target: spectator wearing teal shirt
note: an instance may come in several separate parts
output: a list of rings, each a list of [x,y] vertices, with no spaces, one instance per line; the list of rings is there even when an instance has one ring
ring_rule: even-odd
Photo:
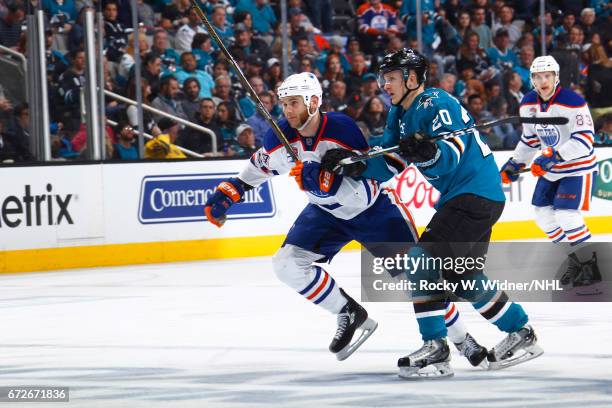
[[[522,86],[521,91],[524,93],[528,92],[531,88],[530,75],[530,70],[531,64],[535,57],[535,51],[532,45],[524,45],[520,52],[520,63],[514,66],[513,70],[521,77],[522,82]]]
[[[227,22],[226,17],[227,13],[224,5],[220,4],[216,4],[213,8],[211,18],[211,22],[213,27],[221,39],[224,44],[229,44],[233,42],[234,38],[234,32],[231,26]],[[217,44],[213,44],[213,48],[218,49]]]
[[[192,52],[186,52],[181,55],[181,67],[175,72],[174,76],[178,81],[181,86],[186,79],[192,77],[196,78],[200,85],[200,98],[208,97],[212,97],[212,89],[214,86],[214,81],[211,75],[204,71],[197,69],[197,64],[195,56]]]
[[[75,5],[74,0],[43,0],[42,6],[44,10],[50,17],[52,19],[56,16],[62,14],[66,16],[64,23],[74,24],[77,17],[77,10]]]
[[[256,33],[265,34],[270,34],[273,32],[273,28],[277,21],[275,14],[272,8],[268,3],[267,0],[239,0],[236,6],[235,12],[245,11],[251,14],[253,23],[253,28]]]
[[[199,33],[194,36],[192,43],[192,52],[195,56],[197,65],[197,69],[207,72],[212,72],[212,66],[214,61],[211,55],[212,50],[212,46],[210,36],[204,33]]]
[[[138,150],[134,144],[134,136],[135,138],[134,130],[130,124],[124,121],[119,123],[117,127],[118,142],[113,145],[113,159],[126,160],[136,160],[139,158],[139,154]]]
[[[509,46],[510,42],[509,33],[504,29],[500,29],[495,33],[494,42],[495,46],[487,49],[487,54],[492,64],[501,70],[505,66],[511,68],[519,65],[519,60],[516,54]]]

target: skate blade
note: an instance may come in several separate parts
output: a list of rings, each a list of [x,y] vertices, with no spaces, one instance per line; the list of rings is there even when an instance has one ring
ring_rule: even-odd
[[[337,361],[342,361],[346,359],[356,351],[374,332],[377,329],[378,323],[369,317],[357,330],[361,332],[359,337],[353,342],[346,346],[336,354]]]
[[[519,356],[514,357],[506,360],[498,361],[493,361],[488,363],[489,370],[499,370],[514,366],[536,358],[543,354],[543,349],[536,344],[525,348],[524,353]]]
[[[454,376],[454,372],[449,362],[442,362],[429,365],[422,368],[416,367],[400,367],[398,375],[400,378],[412,380],[424,380],[439,379]]]

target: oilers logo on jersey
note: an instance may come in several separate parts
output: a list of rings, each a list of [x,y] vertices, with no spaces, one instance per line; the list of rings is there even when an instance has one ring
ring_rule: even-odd
[[[556,125],[535,125],[534,128],[543,145],[548,146],[555,147],[559,143],[560,139],[560,132]]]

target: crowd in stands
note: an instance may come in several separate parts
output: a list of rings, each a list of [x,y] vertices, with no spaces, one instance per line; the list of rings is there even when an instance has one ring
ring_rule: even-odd
[[[612,144],[612,4],[607,0],[551,0],[546,2],[545,29],[541,30],[538,0],[421,0],[423,51],[430,62],[427,85],[441,88],[458,98],[479,123],[516,114],[523,95],[530,90],[529,67],[535,56],[541,55],[541,40],[544,35],[547,53],[554,56],[561,65],[561,86],[572,88],[587,99],[596,122],[597,143]],[[144,158],[185,158],[178,146],[206,156],[249,157],[260,145],[269,126],[239,82],[236,73],[202,25],[189,0],[138,0],[139,31],[135,33],[131,27],[132,18],[129,0],[101,0],[104,19],[104,87],[134,100],[139,86],[145,104],[213,130],[219,151],[214,152],[211,136],[144,110],[144,132],[157,137],[145,145]],[[390,105],[389,97],[378,88],[376,72],[383,55],[404,47],[417,47],[416,0],[345,2],[353,6],[354,16],[337,20],[331,0],[288,0],[289,73],[308,71],[316,74],[324,89],[323,110],[344,112],[356,120],[367,139],[381,137]],[[53,156],[70,160],[84,156],[87,138],[79,98],[85,80],[84,11],[97,8],[96,0],[42,0],[47,19],[46,55]],[[200,4],[271,116],[278,120],[282,114],[275,91],[282,81],[280,5],[263,0],[202,0]],[[34,159],[27,149],[29,112],[27,104],[11,102],[0,87],[0,160],[28,161]],[[106,117],[119,125],[105,127],[106,159],[139,159],[135,143],[138,127],[137,108],[106,97]],[[26,53],[26,10],[22,0],[0,0],[0,45]],[[507,125],[490,129],[484,136],[493,149],[512,149],[520,137],[520,128]],[[139,39],[141,83],[135,83],[135,36]]]

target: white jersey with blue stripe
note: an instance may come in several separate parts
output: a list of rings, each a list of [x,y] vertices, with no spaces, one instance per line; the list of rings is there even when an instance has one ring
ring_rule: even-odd
[[[354,151],[365,152],[369,150],[368,143],[353,119],[344,114],[331,112],[321,114],[321,124],[314,137],[303,137],[297,130],[290,127],[286,119],[282,119],[278,124],[301,162],[320,162],[325,154],[329,149],[342,148]],[[371,206],[376,200],[381,191],[377,180],[336,176],[342,179],[330,193],[306,191],[308,201],[338,218],[347,220],[355,217]],[[238,177],[246,183],[252,186],[257,186],[276,175],[288,173],[295,163],[273,131],[269,130],[264,137],[264,144],[258,151],[253,154],[245,168],[241,171]]]
[[[543,149],[550,146],[556,150],[564,160],[551,168],[543,177],[551,181],[555,181],[564,177],[584,175],[597,171],[597,162],[593,145],[594,139],[594,125],[586,102],[583,97],[571,90],[559,87],[548,102],[543,102],[535,91],[528,92],[523,98],[520,108],[520,116],[538,117],[555,116],[568,117],[569,123],[565,125],[540,125],[524,124],[521,138],[514,151],[513,158],[516,162],[528,165],[535,156]]]

